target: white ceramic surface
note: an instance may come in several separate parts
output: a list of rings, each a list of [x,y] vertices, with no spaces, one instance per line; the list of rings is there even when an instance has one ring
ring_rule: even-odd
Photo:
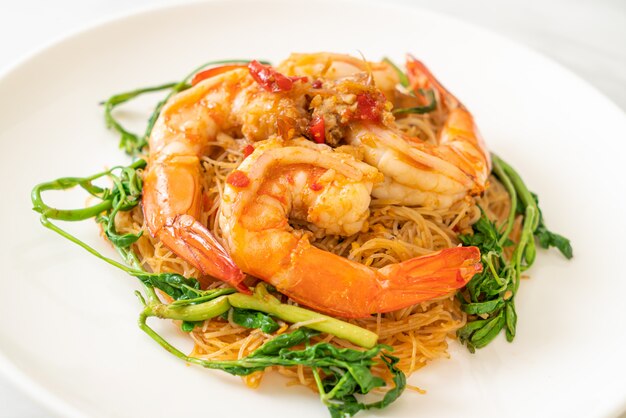
[[[293,50],[361,51],[373,60],[387,54],[399,60],[406,50],[422,57],[475,114],[490,147],[515,165],[540,197],[549,227],[572,238],[576,257],[568,263],[556,254],[542,252],[531,272],[533,279],[522,285],[517,304],[520,317],[518,336],[513,345],[501,339],[473,356],[453,344],[451,360],[439,360],[412,377],[410,382],[428,390],[425,396],[407,393],[392,407],[376,415],[398,417],[418,412],[429,417],[480,416],[613,416],[626,406],[625,372],[626,309],[620,299],[626,288],[619,257],[624,251],[625,222],[618,215],[626,210],[623,154],[617,137],[626,130],[625,114],[583,82],[541,56],[484,31],[441,16],[417,10],[378,5],[349,5],[335,2],[311,7],[284,2],[226,3],[214,2],[151,12],[113,22],[71,38],[31,58],[0,80],[0,170],[5,198],[0,213],[5,238],[0,244],[5,268],[0,279],[5,296],[0,307],[0,364],[17,382],[61,415],[118,416],[160,416],[199,413],[266,416],[322,416],[326,413],[313,394],[303,390],[284,387],[280,379],[268,379],[258,392],[245,389],[236,378],[184,365],[158,347],[135,327],[138,305],[132,294],[134,280],[101,263],[76,247],[40,227],[27,199],[34,183],[65,175],[83,175],[126,160],[116,149],[116,138],[104,128],[98,101],[118,91],[175,79],[204,60],[227,57],[260,57],[278,60]],[[94,225],[88,222],[70,229],[103,251],[111,252],[99,239]],[[137,103],[128,114],[138,119],[150,108],[147,102]],[[67,195],[56,202],[81,205],[82,197]],[[166,326],[163,331],[177,338],[176,330]],[[378,22],[364,33],[363,22]]]

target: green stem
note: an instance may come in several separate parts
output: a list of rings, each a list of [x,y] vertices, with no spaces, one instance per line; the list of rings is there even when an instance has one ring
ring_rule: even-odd
[[[97,216],[97,215],[110,209],[113,203],[109,200],[106,200],[98,204],[82,209],[64,209],[48,208],[44,209],[40,212],[37,207],[34,209],[49,218],[66,221],[82,221]]]
[[[386,56],[383,60],[383,61],[390,65],[396,73],[398,77],[400,83],[403,87],[408,88],[410,84],[408,78],[404,72],[393,62],[388,58]]]
[[[104,103],[105,107],[105,119],[106,125],[121,134],[123,138],[128,137],[135,138],[136,141],[140,141],[137,135],[128,131],[112,116],[112,112],[115,107],[135,98],[140,95],[172,88],[180,83],[172,82],[173,83],[168,83],[157,86],[153,86],[122,93],[112,96]],[[139,144],[140,149],[143,145]]]
[[[324,389],[322,380],[317,369],[318,368],[312,368],[312,374],[313,374],[320,397],[323,403],[325,403],[326,399],[326,394]]]
[[[173,346],[147,325],[146,321],[148,317],[143,313],[139,315],[138,324],[140,329],[141,329],[166,350],[175,356],[187,362],[192,363],[197,363],[193,360],[201,360],[199,359],[195,359],[188,356]]]
[[[86,190],[91,194],[99,198],[103,198],[104,189],[97,188],[91,184],[92,181],[102,177],[110,175],[114,170],[125,168],[118,166],[109,170],[95,174],[91,176],[81,178],[77,177],[71,177],[59,178],[55,180],[38,184],[33,189],[31,193],[31,199],[33,206],[33,210],[37,211],[47,218],[66,221],[80,221],[94,217],[108,210],[112,207],[112,200],[106,199],[99,203],[90,207],[78,209],[60,209],[51,207],[44,203],[41,195],[43,191],[56,190],[66,190],[74,187],[79,186]],[[132,169],[137,169],[145,167],[146,163],[144,160],[137,160],[129,166]],[[100,192],[99,196],[96,192]]]
[[[525,207],[532,206],[537,213],[538,211],[537,204],[533,196],[519,175],[511,166],[494,154],[492,154],[492,159],[494,163],[494,168],[498,165],[501,167],[503,172],[508,176],[524,206]],[[533,221],[532,230],[534,232],[538,225],[539,220],[536,216]]]
[[[525,212],[524,221],[519,243],[514,252],[513,257],[515,269],[515,284],[513,293],[516,294],[520,284],[522,265],[522,260],[527,244],[528,246],[529,241],[534,239],[533,230],[538,212],[536,210],[534,206],[527,206]]]
[[[534,260],[534,233],[539,224],[539,209],[535,199],[517,172],[507,163],[494,154],[492,154],[492,159],[494,163],[494,170],[499,169],[501,173],[496,173],[500,178],[514,187],[515,192],[510,195],[513,196],[518,195],[524,207],[524,218],[521,235],[518,244],[513,253],[513,263],[515,274],[515,280],[513,292],[516,293],[519,288],[522,270],[523,270],[522,262],[526,253],[527,255],[527,268]],[[512,211],[516,205],[516,200],[512,199]],[[508,191],[510,186],[506,186]],[[507,238],[504,235],[502,239]]]
[[[232,294],[236,292],[236,290],[232,288],[220,288],[216,289],[201,291],[194,289],[193,290],[200,293],[200,296],[189,299],[181,299],[175,300],[170,304],[172,307],[176,307],[201,304],[212,300],[224,295],[228,295]],[[186,287],[190,289],[188,286],[183,286]]]
[[[118,268],[127,273],[135,277],[139,277],[148,275],[152,275],[152,273],[148,273],[141,267],[139,262],[130,249],[121,249],[116,247],[118,251],[126,261],[129,259],[134,260],[134,266],[137,268],[132,268],[125,265],[103,255],[93,248],[81,240],[75,237],[51,222],[43,214],[40,219],[43,226],[55,232],[74,243],[78,245],[93,255],[111,265]],[[153,288],[144,284],[145,289],[150,303],[160,302]]]
[[[164,304],[160,303],[146,306],[143,314],[147,317],[153,316],[164,319],[168,319],[188,321],[202,321],[216,317],[228,311],[231,307],[229,303],[228,296],[222,296],[207,302],[196,304],[180,306]]]
[[[509,195],[511,201],[511,205],[507,219],[506,228],[498,243],[502,247],[512,231],[514,224],[517,205],[517,193],[511,179],[505,173],[501,164],[501,160],[496,156],[492,156],[493,166],[493,170],[504,185]]]
[[[337,394],[337,392],[341,390],[346,383],[350,377],[350,373],[345,373],[329,392],[325,394],[322,398],[322,401],[326,404],[328,400],[330,400],[334,398]]]
[[[483,262],[486,263],[489,268],[491,272],[493,277],[500,286],[504,285],[504,284],[498,274],[493,263],[492,258],[494,255],[498,255],[494,252],[490,252],[485,256],[483,258]]]
[[[229,360],[211,361],[186,355],[168,342],[150,327],[147,324],[147,315],[143,314],[139,317],[138,326],[167,351],[186,362],[199,365],[206,368],[223,370],[240,375],[246,375],[258,370],[273,366],[296,366],[301,365],[307,367],[317,368],[322,367],[342,366],[348,370],[348,364],[344,362],[323,358],[299,359],[293,359],[271,356],[273,357],[263,356],[254,357],[253,355],[237,360]]]
[[[292,305],[282,304],[272,297],[263,299],[238,293],[229,296],[229,300],[231,305],[237,308],[254,310],[264,312],[290,323],[295,323],[314,320],[319,320],[319,322],[310,322],[305,327],[331,334],[360,346],[367,348],[372,348],[376,343],[379,337],[375,333],[352,324],[306,309]]]
[[[154,304],[161,303],[161,302],[154,288],[154,287],[148,285],[142,282],[142,285],[144,289],[145,293],[147,297],[147,304],[153,305]]]
[[[104,104],[106,108],[110,107],[114,107],[118,105],[126,102],[137,97],[138,96],[146,93],[155,92],[171,88],[178,84],[177,82],[172,82],[164,84],[136,89],[131,91],[118,94],[111,96]]]
[[[109,264],[118,268],[134,276],[145,274],[147,274],[142,271],[132,269],[125,265],[103,255],[89,245],[50,222],[46,216],[42,215],[40,219],[43,226],[54,231],[65,238],[78,245],[93,255]]]
[[[125,262],[133,268],[138,271],[145,271],[135,253],[128,247],[124,248],[116,247],[118,254],[122,257]]]

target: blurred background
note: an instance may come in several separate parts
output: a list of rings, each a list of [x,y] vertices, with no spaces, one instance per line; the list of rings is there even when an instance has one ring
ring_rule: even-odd
[[[622,109],[626,109],[626,0],[390,0],[396,3],[408,4],[454,16],[496,32],[551,57],[589,82],[619,105]],[[0,73],[17,60],[51,42],[101,21],[148,8],[179,4],[181,0],[19,0],[0,0]]]
[[[490,30],[527,46],[553,59],[591,84],[620,107],[626,111],[626,0],[394,0],[395,3],[406,4],[450,15]],[[173,5],[183,2],[175,0],[19,0],[0,0],[0,74],[4,73],[17,62],[53,42],[102,21],[154,7]],[[35,418],[50,417],[49,413],[29,398],[4,377],[0,375],[0,416],[19,418]]]

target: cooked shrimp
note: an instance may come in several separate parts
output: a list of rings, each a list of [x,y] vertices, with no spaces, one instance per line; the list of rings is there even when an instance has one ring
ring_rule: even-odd
[[[163,109],[155,125],[149,140],[150,154],[144,180],[143,209],[149,231],[175,253],[199,269],[202,273],[225,281],[246,292],[247,288],[241,284],[244,276],[212,234],[198,220],[201,210],[202,198],[201,181],[202,171],[200,161],[219,132],[241,132],[251,140],[263,139],[277,131],[277,118],[286,117],[293,121],[303,118],[304,109],[286,94],[278,95],[262,90],[251,76],[248,69],[236,69],[205,80],[172,98]]]
[[[439,104],[447,114],[436,145],[403,135],[395,126],[383,126],[373,123],[355,123],[348,137],[348,142],[354,145],[362,146],[365,152],[365,161],[375,166],[385,174],[385,181],[373,189],[373,196],[397,204],[426,206],[436,208],[446,208],[468,195],[478,195],[484,191],[491,168],[490,157],[472,116],[463,105],[440,84],[423,64],[410,56],[406,66],[412,90],[432,88],[436,90],[440,99]]]
[[[302,304],[326,313],[347,317],[364,317],[377,312],[388,312],[444,295],[465,285],[473,275],[482,270],[479,250],[475,247],[456,247],[376,270],[312,246],[306,233],[290,228],[289,219],[305,220],[330,234],[349,235],[361,230],[369,215],[370,190],[381,177],[377,170],[347,154],[333,151],[326,145],[306,146],[282,146],[272,140],[258,146],[229,177],[223,196],[219,221],[233,260],[244,271],[273,285],[282,293]]]
[[[389,111],[392,106],[391,101],[395,94],[395,87],[398,82],[398,75],[388,63],[374,63],[346,55],[329,53],[315,53],[313,54],[293,54],[278,66],[279,70],[291,76],[306,77],[311,80],[311,88],[306,94],[311,97],[309,105],[312,124],[310,133],[318,132],[317,142],[324,142],[332,146],[338,146],[346,136],[350,121],[357,119],[394,119]]]
[[[307,54],[297,53],[292,54],[276,68],[288,76],[306,76],[313,79],[338,80],[361,74],[368,77],[371,76],[374,85],[390,100],[394,97],[394,92],[395,88],[398,83],[398,78],[397,74],[391,66],[384,62],[370,62],[344,54],[323,52]]]

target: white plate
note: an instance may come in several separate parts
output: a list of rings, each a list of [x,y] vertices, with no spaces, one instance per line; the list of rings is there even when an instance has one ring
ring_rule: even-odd
[[[554,252],[540,252],[530,280],[522,284],[517,303],[520,318],[517,338],[512,345],[501,338],[473,356],[452,342],[451,360],[438,360],[409,380],[428,391],[427,396],[407,392],[390,408],[370,415],[393,417],[415,415],[432,417],[561,416],[607,417],[619,414],[626,406],[626,321],[626,279],[621,259],[626,252],[625,181],[623,145],[626,118],[619,109],[578,78],[543,57],[492,34],[453,19],[415,9],[354,2],[301,3],[266,1],[251,3],[215,2],[164,9],[124,18],[93,28],[48,48],[12,70],[0,80],[0,176],[3,186],[0,222],[3,230],[0,318],[0,363],[5,371],[46,406],[63,415],[115,417],[210,415],[319,417],[328,414],[315,395],[303,389],[285,387],[281,379],[268,379],[258,391],[247,390],[236,377],[188,366],[165,352],[135,326],[139,306],[133,295],[134,280],[38,225],[37,215],[30,210],[29,192],[34,183],[67,175],[86,175],[127,159],[116,149],[116,137],[104,128],[99,101],[117,92],[179,78],[196,65],[211,59],[245,57],[279,60],[292,51],[334,50],[379,59],[387,54],[401,62],[404,51],[413,53],[427,62],[438,76],[473,112],[490,147],[512,163],[539,195],[549,227],[573,239],[575,259],[568,262]],[[100,239],[92,222],[71,226],[71,230],[106,253],[114,255]],[[83,205],[84,199],[68,193],[55,201],[68,205]],[[141,121],[150,106],[145,101],[128,108]],[[164,333],[179,338],[173,326],[164,326]]]

